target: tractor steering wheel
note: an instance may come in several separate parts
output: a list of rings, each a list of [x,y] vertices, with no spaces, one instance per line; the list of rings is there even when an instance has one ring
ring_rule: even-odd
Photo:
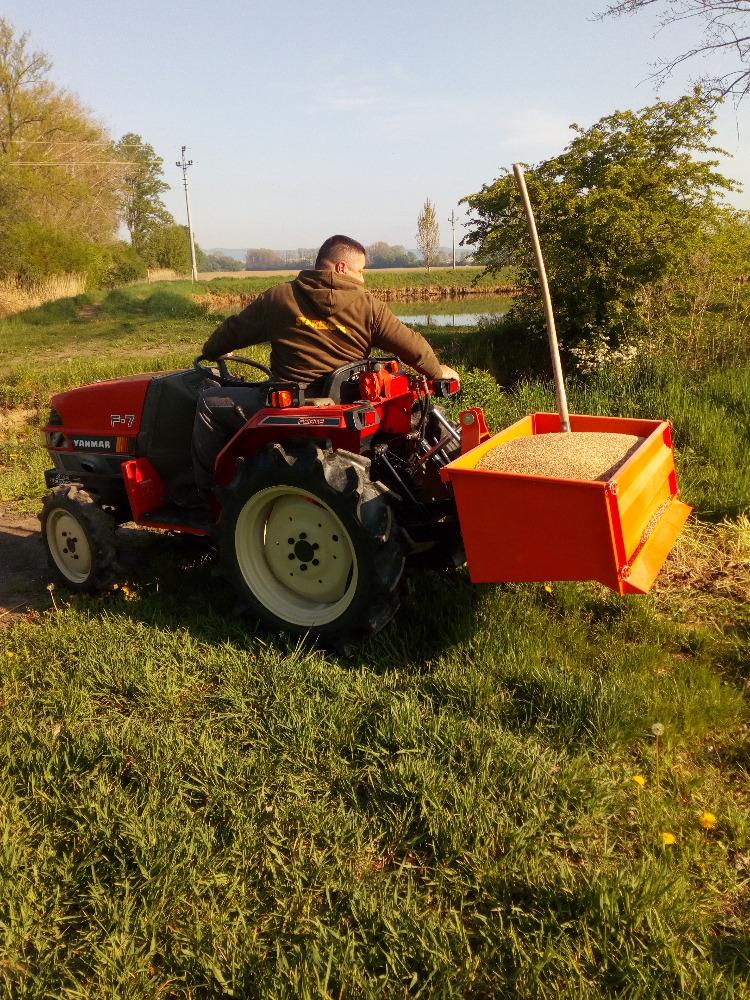
[[[219,372],[219,383],[224,386],[245,384],[249,381],[241,376],[232,375],[227,366],[225,356],[214,360]],[[268,378],[273,378],[271,370],[262,364],[241,356],[233,356],[230,360],[259,370]],[[216,379],[215,371],[211,368],[202,366],[200,362],[213,360],[202,354],[194,359],[194,369],[205,377]]]

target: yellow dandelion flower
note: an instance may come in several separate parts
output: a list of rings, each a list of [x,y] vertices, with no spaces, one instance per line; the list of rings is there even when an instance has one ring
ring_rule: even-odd
[[[642,774],[637,774],[632,776],[631,780],[636,783],[640,787],[644,787],[647,780]]]
[[[710,812],[703,812],[698,820],[704,829],[710,830],[715,828],[717,824],[717,819],[715,815]]]
[[[8,658],[12,658],[16,655],[15,652],[9,650],[5,653]]]
[[[545,584],[544,589],[546,592],[551,593],[552,593],[552,589],[551,585],[547,584]]]
[[[12,461],[16,461],[17,460],[19,456],[18,453],[12,453],[11,452],[10,457]]]
[[[676,836],[672,833],[667,831],[663,831],[661,835],[662,844],[666,846],[673,846],[676,842]]]

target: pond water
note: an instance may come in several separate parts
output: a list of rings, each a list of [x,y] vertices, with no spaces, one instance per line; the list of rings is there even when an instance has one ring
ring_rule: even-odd
[[[475,296],[468,296],[461,299],[455,299],[415,302],[390,302],[389,307],[405,324],[447,327],[472,326],[485,319],[498,319],[507,313],[512,302],[510,298],[498,296],[481,297]]]

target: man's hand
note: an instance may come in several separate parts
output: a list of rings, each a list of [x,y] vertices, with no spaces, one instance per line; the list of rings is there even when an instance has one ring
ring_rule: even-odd
[[[441,365],[441,379],[453,379],[458,380],[460,385],[460,377],[458,373],[449,367],[445,365]]]

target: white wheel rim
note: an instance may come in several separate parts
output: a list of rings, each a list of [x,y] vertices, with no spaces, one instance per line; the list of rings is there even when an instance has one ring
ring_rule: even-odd
[[[265,489],[252,496],[240,511],[235,528],[235,549],[238,566],[247,585],[263,606],[281,620],[300,627],[316,627],[334,622],[350,605],[357,589],[358,567],[351,539],[341,520],[329,507],[311,493],[293,487],[279,486]]]
[[[46,523],[46,536],[49,550],[58,569],[70,582],[81,584],[87,580],[90,574],[92,562],[91,548],[86,534],[80,522],[67,510],[57,508],[50,513]]]

